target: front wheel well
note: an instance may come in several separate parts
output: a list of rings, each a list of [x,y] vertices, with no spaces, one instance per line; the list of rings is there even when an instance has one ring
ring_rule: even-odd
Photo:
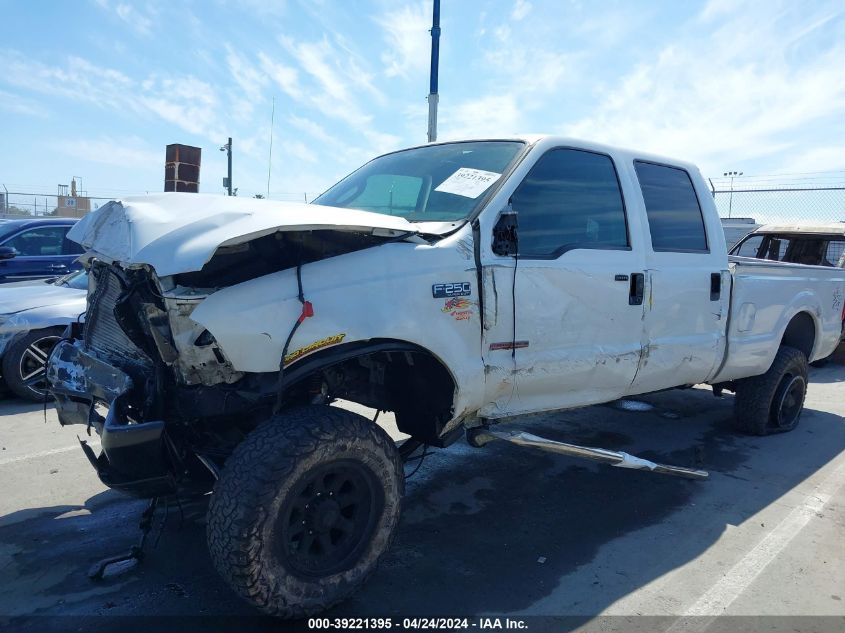
[[[285,382],[284,399],[286,405],[314,404],[339,399],[347,400],[378,410],[394,412],[399,430],[422,442],[434,445],[441,445],[440,434],[452,415],[456,383],[446,366],[431,352],[421,347],[401,341],[370,341],[368,345],[353,344],[337,346],[304,362],[300,368],[292,367]]]
[[[814,347],[816,334],[816,327],[813,318],[806,312],[800,312],[792,317],[784,332],[781,342],[781,346],[787,346],[800,350],[809,359],[812,353]]]

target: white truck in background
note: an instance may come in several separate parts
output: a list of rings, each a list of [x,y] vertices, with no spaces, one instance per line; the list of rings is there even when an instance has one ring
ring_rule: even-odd
[[[288,617],[316,613],[342,600],[364,582],[388,547],[397,527],[404,483],[402,460],[415,445],[446,446],[464,432],[473,446],[497,439],[606,461],[615,465],[700,477],[707,473],[652,463],[629,455],[496,431],[495,422],[515,415],[583,406],[700,382],[736,392],[736,427],[757,435],[791,430],[798,423],[807,387],[807,362],[828,355],[840,340],[845,273],[841,270],[728,257],[720,219],[699,170],[685,162],[565,138],[528,137],[431,144],[379,156],[308,205],[192,194],[166,194],[111,202],[80,221],[68,236],[84,246],[91,281],[84,329],[72,326],[50,356],[48,375],[62,424],[85,424],[101,435],[101,450],[82,446],[102,480],[111,487],[151,499],[189,491],[212,492],[208,513],[208,542],[213,562],[235,591],[265,613]],[[339,398],[395,413],[399,429],[412,438],[399,449],[374,421],[332,405]]]
[[[723,218],[721,220],[724,232],[727,249],[730,253],[733,248],[740,240],[751,232],[757,229],[761,225],[753,218],[742,217],[732,218]]]

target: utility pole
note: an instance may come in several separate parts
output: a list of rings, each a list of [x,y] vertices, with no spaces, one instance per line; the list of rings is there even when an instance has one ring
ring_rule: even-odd
[[[272,159],[273,137],[275,106],[275,97],[273,97],[271,115],[270,135],[269,144],[268,168],[267,191],[266,198],[270,199],[270,185],[271,177]]]
[[[433,14],[431,34],[432,39],[430,77],[430,92],[428,96],[429,113],[428,122],[428,142],[435,142],[437,138],[437,111],[439,98],[438,89],[439,53],[439,40],[441,31],[440,26],[440,0],[433,0]]]
[[[729,213],[728,217],[731,218],[732,208],[732,202],[733,186],[734,178],[743,175],[743,172],[733,171],[724,172],[724,177],[730,177],[731,181],[730,182],[729,207]]]
[[[232,138],[229,136],[227,144],[220,148],[220,151],[227,151],[227,178],[224,179],[224,187],[227,187],[228,196],[233,196],[232,177]]]

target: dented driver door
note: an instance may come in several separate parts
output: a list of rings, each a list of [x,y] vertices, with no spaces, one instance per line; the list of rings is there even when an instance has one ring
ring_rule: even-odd
[[[568,148],[554,148],[542,155],[510,198],[518,219],[518,257],[489,256],[483,263],[485,314],[494,311],[485,321],[483,349],[487,381],[487,403],[480,413],[487,417],[499,417],[530,411],[557,409],[613,400],[627,392],[636,373],[642,349],[644,260],[638,225],[631,227],[613,160],[606,154]]]

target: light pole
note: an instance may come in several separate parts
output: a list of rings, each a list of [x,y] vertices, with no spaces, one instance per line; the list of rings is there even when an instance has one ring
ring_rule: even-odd
[[[220,147],[220,151],[227,151],[227,176],[224,180],[224,187],[227,188],[228,196],[233,196],[232,179],[232,138],[228,137],[228,142],[224,146]]]
[[[728,217],[731,218],[732,208],[732,202],[733,186],[734,178],[737,177],[742,176],[744,172],[732,171],[728,171],[723,174],[724,177],[730,177],[730,183],[729,206],[729,213]]]
[[[439,40],[441,31],[440,26],[440,0],[433,0],[433,7],[432,25],[431,34],[432,41],[431,54],[430,77],[430,91],[428,97],[429,112],[428,123],[428,142],[435,142],[437,137],[437,111],[439,98],[438,89],[439,55]]]

